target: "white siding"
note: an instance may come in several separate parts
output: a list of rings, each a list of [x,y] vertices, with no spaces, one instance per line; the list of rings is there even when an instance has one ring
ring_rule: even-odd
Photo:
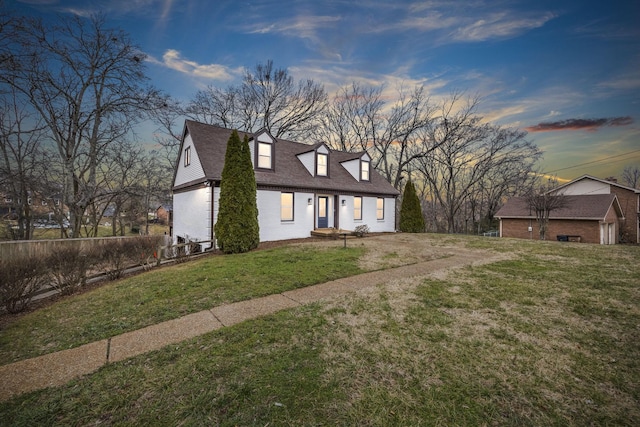
[[[308,205],[308,199],[314,197],[313,193],[294,192],[294,221],[281,221],[280,214],[281,192],[277,191],[258,190],[257,200],[259,215],[260,241],[270,241],[310,237],[310,233],[314,227],[314,209],[315,203]]]
[[[337,209],[339,213],[339,225],[341,229],[354,231],[355,227],[362,224],[362,220],[354,221],[354,196],[348,196],[340,195]],[[342,205],[342,200],[345,200],[345,206]]]
[[[176,193],[173,196],[173,208],[174,212],[173,233],[174,237],[180,237],[185,239],[202,241],[211,239],[212,232],[211,227],[211,201],[212,189],[208,187],[198,189],[186,192]]]
[[[561,190],[562,194],[567,195],[577,195],[600,194],[610,194],[610,185],[605,183],[600,182],[588,179],[583,179],[565,187]]]
[[[354,196],[345,196],[341,195],[339,198],[339,215],[340,228],[353,231],[358,225],[367,225],[371,232],[395,232],[395,198],[385,198],[385,211],[383,220],[378,220],[376,212],[377,197],[362,197],[362,220],[354,220]],[[346,206],[342,206],[341,201],[345,200]]]
[[[204,171],[198,155],[192,142],[191,136],[187,135],[184,140],[184,143],[180,154],[180,158],[178,159],[177,170],[174,184],[175,186],[190,182],[200,178],[204,177]],[[184,166],[184,160],[185,150],[190,147],[191,159],[189,166]]]

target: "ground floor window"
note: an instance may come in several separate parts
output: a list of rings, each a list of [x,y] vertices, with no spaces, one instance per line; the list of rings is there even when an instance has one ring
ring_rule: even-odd
[[[281,195],[281,221],[294,221],[294,193],[283,192]]]
[[[376,215],[378,220],[383,220],[384,218],[384,198],[378,198],[377,200],[376,211]]]
[[[354,220],[362,220],[362,197],[358,196],[354,197]]]

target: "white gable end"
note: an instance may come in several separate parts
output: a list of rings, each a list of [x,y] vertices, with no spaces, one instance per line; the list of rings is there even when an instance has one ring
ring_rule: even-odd
[[[346,161],[341,163],[341,164],[353,177],[355,179],[360,182],[360,159],[353,159],[355,160]]]
[[[276,142],[270,136],[267,132],[262,132],[264,133],[259,134],[256,139],[260,142],[272,143]]]
[[[299,160],[307,170],[312,177],[314,175],[315,167],[315,153],[316,152],[312,151],[310,152],[304,153],[297,156]]]
[[[184,141],[178,162],[174,186],[176,186],[190,182],[204,177],[204,171],[198,155],[192,141],[191,135],[187,135],[184,140]],[[187,156],[189,155],[188,164],[187,164]]]
[[[589,179],[584,179],[568,185],[560,190],[561,193],[565,195],[577,195],[600,194],[610,194],[611,192],[610,186],[609,184]]]

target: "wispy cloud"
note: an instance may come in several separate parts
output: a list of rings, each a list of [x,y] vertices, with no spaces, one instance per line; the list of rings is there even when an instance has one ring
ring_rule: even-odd
[[[135,14],[147,17],[156,15],[161,22],[166,21],[171,15],[173,4],[175,0],[115,0],[103,1],[69,0],[64,1],[58,0],[19,0],[19,2],[56,11],[60,13],[67,13],[83,17],[88,17],[95,14],[102,13],[111,16],[119,16]]]
[[[539,16],[527,17],[523,17],[517,16],[511,13],[503,12],[499,13],[493,13],[476,20],[470,24],[457,29],[450,34],[452,38],[457,41],[472,42],[484,41],[497,38],[509,38],[514,37],[533,29],[541,27],[549,21],[557,16],[552,13],[545,13]]]
[[[608,89],[618,91],[634,91],[640,89],[640,75],[638,75],[636,71],[632,73],[616,76],[615,76],[608,80],[600,83],[597,86],[602,89]]]
[[[229,81],[234,79],[241,75],[244,71],[243,67],[233,68],[218,64],[202,64],[182,58],[180,52],[173,49],[168,49],[162,57],[162,61],[154,58],[148,58],[150,62],[161,65],[188,75],[195,77],[219,81]]]
[[[332,25],[342,19],[338,16],[298,16],[276,22],[268,23],[256,23],[247,27],[247,31],[250,33],[264,34],[271,33],[282,33],[288,35],[294,35],[304,37],[315,37],[315,33],[318,29],[322,29]]]
[[[589,22],[579,26],[573,29],[572,33],[582,37],[596,38],[606,40],[621,40],[636,41],[640,36],[640,28],[633,26],[620,25],[620,22],[612,22],[611,18],[607,19],[602,18]]]
[[[398,68],[390,73],[382,74],[372,72],[370,73],[355,70],[348,64],[337,65],[321,61],[319,62],[311,62],[303,66],[292,67],[288,70],[297,78],[310,78],[314,80],[323,82],[326,90],[330,96],[335,95],[342,87],[347,86],[354,82],[363,86],[384,87],[382,96],[386,99],[395,99],[398,95],[398,87],[411,88],[417,86],[423,86],[429,95],[435,95],[450,83],[439,76],[417,79],[411,78],[403,67]]]
[[[263,22],[257,22],[246,27],[245,32],[252,34],[277,34],[305,40],[311,48],[319,52],[323,57],[341,61],[342,57],[338,51],[325,40],[327,34],[334,28],[336,24],[342,20],[341,16],[318,15],[301,15],[282,19],[281,20],[267,23]]]
[[[426,16],[415,16],[409,17],[401,21],[394,25],[394,29],[399,30],[426,32],[443,29],[450,28],[461,22],[459,17],[448,17],[439,12],[434,12]],[[380,27],[380,30],[388,30],[390,27]]]
[[[553,122],[545,122],[525,128],[528,132],[570,131],[577,130],[595,131],[599,128],[606,127],[613,127],[626,126],[634,123],[633,117],[628,116],[623,117],[607,118],[585,119],[570,119]]]

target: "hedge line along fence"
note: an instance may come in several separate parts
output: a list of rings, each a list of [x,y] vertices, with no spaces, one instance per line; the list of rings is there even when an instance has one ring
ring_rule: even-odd
[[[39,241],[35,241],[32,250],[23,250],[19,256],[4,257],[0,258],[0,303],[9,313],[16,313],[25,310],[38,291],[44,288],[53,288],[64,294],[71,294],[86,283],[87,277],[91,274],[104,274],[107,278],[114,280],[121,277],[127,268],[138,267],[148,269],[160,264],[163,259],[173,259],[179,262],[200,251],[200,244],[205,242],[189,242],[177,245],[171,245],[169,236],[141,236],[137,237],[93,239],[67,239],[47,245],[41,245]]]

